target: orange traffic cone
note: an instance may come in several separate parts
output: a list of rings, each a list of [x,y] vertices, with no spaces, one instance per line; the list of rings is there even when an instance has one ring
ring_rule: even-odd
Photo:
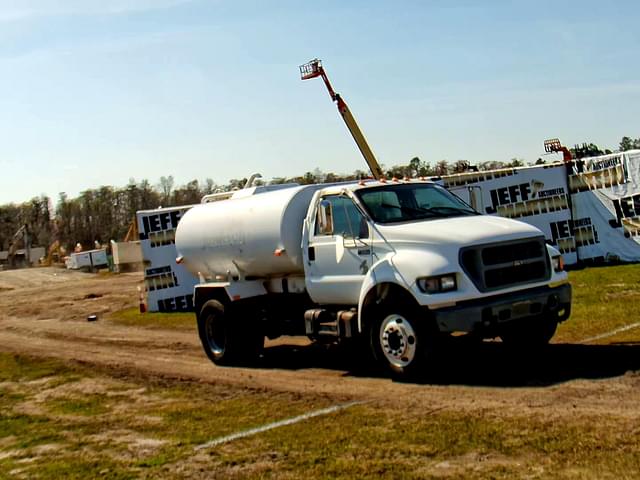
[[[139,295],[139,309],[140,313],[144,313],[147,311],[147,307],[146,302],[144,297],[144,293],[139,285],[137,288]]]

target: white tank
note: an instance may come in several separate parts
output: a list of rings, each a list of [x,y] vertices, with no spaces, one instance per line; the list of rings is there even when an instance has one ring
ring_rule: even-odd
[[[314,193],[322,185],[309,185],[292,187],[246,196],[241,189],[231,199],[197,205],[185,213],[178,225],[175,239],[178,255],[182,256],[185,267],[194,274],[202,273],[206,278],[224,274],[264,277],[304,273],[301,246],[303,222]],[[282,251],[279,256],[275,254],[276,250]]]

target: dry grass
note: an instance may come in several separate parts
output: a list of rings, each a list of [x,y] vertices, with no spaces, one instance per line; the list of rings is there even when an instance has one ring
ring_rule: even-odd
[[[559,419],[554,416],[520,414],[504,416],[495,411],[443,409],[415,410],[399,399],[396,408],[369,403],[202,450],[194,448],[212,439],[335,404],[338,400],[315,395],[269,392],[237,387],[124,376],[117,372],[0,354],[0,478],[86,478],[104,476],[111,478],[151,477],[174,478],[204,477],[211,478],[429,478],[633,478],[640,469],[640,429],[635,419],[614,415],[588,415]]]
[[[139,308],[130,308],[117,311],[108,316],[109,321],[120,325],[162,329],[191,330],[195,331],[196,325],[195,314],[191,312],[179,313],[166,313],[152,312],[140,313]]]

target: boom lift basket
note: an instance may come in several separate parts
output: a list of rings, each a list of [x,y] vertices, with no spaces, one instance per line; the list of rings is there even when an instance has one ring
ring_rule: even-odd
[[[544,141],[544,146],[546,154],[547,153],[552,153],[557,152],[561,150],[561,143],[559,139],[555,138],[553,139],[549,139]]]
[[[321,75],[321,69],[322,65],[320,59],[315,59],[300,66],[300,72],[302,81],[303,80],[314,78]]]

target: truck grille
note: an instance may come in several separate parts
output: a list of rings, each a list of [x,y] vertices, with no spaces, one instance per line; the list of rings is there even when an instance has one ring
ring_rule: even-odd
[[[464,248],[460,252],[460,262],[462,267],[479,290],[483,292],[506,288],[523,284],[544,281],[550,278],[551,272],[544,237],[531,239],[482,245]]]

